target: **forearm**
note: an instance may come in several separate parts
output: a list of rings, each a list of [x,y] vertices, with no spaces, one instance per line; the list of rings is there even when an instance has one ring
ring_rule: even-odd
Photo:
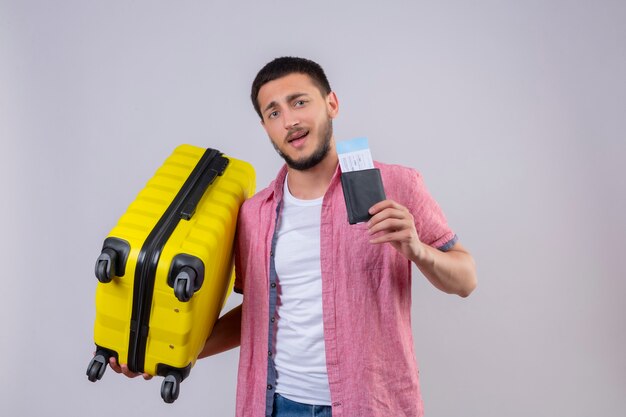
[[[382,244],[389,243],[400,253],[415,264],[434,286],[447,293],[457,294],[463,297],[467,297],[477,285],[476,270],[473,258],[458,241],[448,252],[440,251],[421,242],[417,233],[414,218],[407,208],[391,200],[384,200],[371,207],[369,211],[372,217],[368,223],[368,233],[373,236],[369,243],[376,244]]]
[[[202,358],[214,355],[234,348],[240,346],[241,324],[241,316],[242,306],[239,305],[220,318],[215,324],[211,334],[207,340],[203,349],[197,358]]]
[[[458,243],[446,252],[441,251],[425,244],[421,243],[421,247],[413,261],[420,270],[435,287],[447,293],[456,294],[462,297],[467,297],[476,288],[477,282],[475,262],[470,254],[462,248],[460,244]]]

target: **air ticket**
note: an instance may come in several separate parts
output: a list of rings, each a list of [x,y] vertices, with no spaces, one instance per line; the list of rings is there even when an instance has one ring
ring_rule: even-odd
[[[373,161],[369,147],[367,138],[363,137],[352,139],[351,140],[337,141],[336,146],[342,172],[349,172],[374,168]]]

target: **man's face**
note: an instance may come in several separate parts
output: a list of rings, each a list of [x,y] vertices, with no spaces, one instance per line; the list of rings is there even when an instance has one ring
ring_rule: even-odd
[[[264,84],[260,90],[257,98],[262,114],[262,123],[273,145],[281,157],[283,157],[289,167],[299,170],[306,170],[316,165],[325,158],[332,146],[332,120],[338,113],[338,104],[335,94],[331,92],[328,96],[324,97],[319,89],[306,74],[294,73]]]

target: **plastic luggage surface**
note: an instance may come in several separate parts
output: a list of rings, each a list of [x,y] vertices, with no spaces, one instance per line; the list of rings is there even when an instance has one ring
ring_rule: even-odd
[[[160,393],[164,401],[170,403],[178,398],[180,382],[187,377],[206,341],[233,286],[233,243],[239,207],[255,191],[255,175],[251,164],[223,155],[217,150],[181,145],[173,152],[131,204],[105,240],[101,254],[97,260],[95,270],[99,282],[96,291],[96,318],[94,328],[96,354],[88,366],[87,377],[94,382],[101,378],[111,356],[117,357],[118,363],[127,363],[130,371],[165,376]]]

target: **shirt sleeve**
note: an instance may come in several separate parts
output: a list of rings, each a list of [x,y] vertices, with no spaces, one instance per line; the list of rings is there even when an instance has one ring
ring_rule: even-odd
[[[414,170],[410,170],[411,172],[410,178],[413,191],[409,209],[414,217],[417,232],[421,241],[431,246],[443,251],[449,250],[456,242],[458,238],[448,225],[446,218],[441,208],[429,192],[420,173]]]

